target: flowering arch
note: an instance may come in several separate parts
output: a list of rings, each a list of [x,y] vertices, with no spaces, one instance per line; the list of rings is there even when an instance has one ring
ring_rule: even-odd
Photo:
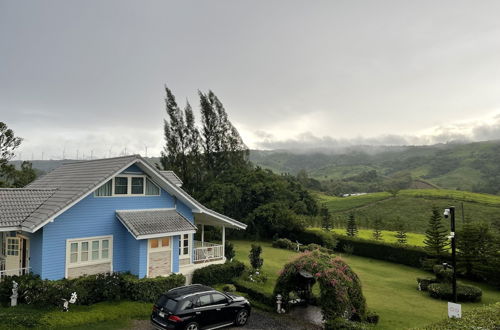
[[[341,317],[352,320],[364,320],[366,311],[366,303],[363,295],[360,281],[358,277],[346,263],[340,258],[316,250],[311,252],[305,252],[301,254],[294,260],[284,266],[276,283],[274,291],[275,295],[280,294],[284,297],[283,301],[288,302],[290,293],[295,292],[301,283],[300,271],[306,271],[312,274],[314,278],[319,284],[321,290],[319,301],[325,321],[332,320],[336,318]]]

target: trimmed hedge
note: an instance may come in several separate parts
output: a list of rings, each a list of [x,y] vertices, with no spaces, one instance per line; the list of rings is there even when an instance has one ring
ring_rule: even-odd
[[[482,295],[482,291],[478,288],[473,286],[463,285],[457,284],[457,300],[460,302],[477,302],[481,300]],[[428,286],[428,291],[431,297],[438,299],[450,301],[453,299],[452,289],[452,285],[448,283],[433,283]]]
[[[429,285],[434,283],[438,283],[437,279],[429,277],[425,278],[417,278],[417,282],[418,288],[420,291],[428,291],[428,287]]]
[[[195,284],[202,284],[210,286],[217,284],[227,283],[231,283],[233,279],[240,276],[243,272],[245,268],[244,264],[238,261],[234,260],[233,261],[227,262],[223,264],[211,265],[195,270],[193,274],[192,283]]]
[[[498,329],[500,326],[500,302],[493,304],[484,306],[472,309],[472,310],[463,312],[461,319],[446,319],[437,323],[435,323],[425,327],[424,329],[431,330],[474,329]]]
[[[308,229],[297,239],[302,243],[306,244],[313,243],[319,244],[330,249],[332,244],[326,236],[330,236],[335,243],[334,250],[342,252],[348,248],[352,247],[352,254],[365,257],[397,263],[413,267],[421,268],[423,259],[432,258],[423,247],[409,246],[394,243],[390,243],[364,239],[339,235],[321,230]]]
[[[69,299],[72,292],[76,292],[78,297],[76,304],[81,305],[89,305],[105,301],[114,301],[126,299],[149,302],[153,302],[158,298],[160,294],[172,288],[184,285],[185,279],[184,275],[177,274],[153,279],[147,278],[139,279],[133,275],[118,273],[111,274],[100,274],[84,276],[74,279],[63,279],[54,281],[46,280],[42,280],[38,275],[30,274],[19,276],[14,276],[6,277],[0,284],[0,304],[8,305],[12,291],[12,281],[16,281],[19,285],[18,290],[19,297],[17,303],[44,306],[60,306],[63,298]]]

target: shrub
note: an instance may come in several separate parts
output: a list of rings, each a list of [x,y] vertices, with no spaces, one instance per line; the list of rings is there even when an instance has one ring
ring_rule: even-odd
[[[252,244],[249,256],[250,263],[253,269],[259,269],[262,267],[264,260],[260,257],[262,250],[261,246],[260,245]]]
[[[296,240],[304,244],[308,244],[313,243],[320,245],[324,247],[333,250],[337,248],[338,242],[336,238],[331,232],[327,232],[323,230],[313,229],[308,229],[308,230],[298,233],[291,234],[290,237],[292,240]]]
[[[500,301],[499,303],[484,306],[472,309],[472,310],[463,312],[461,319],[447,319],[430,325],[424,328],[425,329],[431,330],[474,329],[498,329],[500,322]]]
[[[211,286],[212,285],[232,282],[233,278],[238,277],[241,275],[245,268],[244,264],[238,261],[234,260],[224,264],[212,265],[202,268],[195,270],[193,274],[192,282]]]
[[[69,299],[72,292],[76,292],[78,297],[76,303],[79,305],[89,305],[104,301],[113,301],[125,298],[133,300],[152,302],[156,300],[161,293],[175,287],[184,285],[186,278],[182,275],[174,275],[152,279],[148,278],[139,279],[134,275],[118,273],[111,274],[100,274],[84,276],[74,279],[64,279],[53,281],[47,280],[43,280],[37,275],[29,274],[21,276],[6,277],[0,284],[0,303],[7,305],[10,301],[12,282],[14,279],[19,284],[18,291],[19,297],[18,302],[22,304],[45,306],[49,306],[53,305],[58,306],[62,306],[62,298]]]
[[[437,280],[434,278],[427,277],[429,278],[417,278],[418,289],[421,291],[428,291],[428,287],[430,284],[437,283]]]
[[[457,285],[457,300],[460,302],[477,302],[481,300],[482,295],[482,291],[478,288],[473,286],[463,285]],[[448,283],[433,283],[428,286],[428,291],[431,297],[438,299],[452,301],[453,299],[452,286]]]
[[[327,320],[324,325],[325,329],[328,330],[336,330],[340,329],[345,330],[361,330],[368,329],[368,328],[365,324],[358,322],[354,322],[341,317],[336,318],[331,320]]]
[[[433,272],[434,272],[436,276],[437,282],[442,283],[452,283],[453,271],[451,268],[446,268],[442,265],[434,265],[433,268]]]
[[[227,292],[234,292],[236,291],[236,287],[232,284],[224,284],[226,285],[222,286],[222,291]]]
[[[379,320],[379,315],[373,311],[367,311],[366,316],[366,322],[373,324],[377,324]]]
[[[279,248],[291,250],[296,250],[296,243],[294,243],[290,240],[286,238],[280,238],[273,241],[272,246],[276,248]]]
[[[155,302],[161,294],[173,288],[185,285],[185,277],[181,274],[174,274],[167,277],[145,278],[139,279],[131,275],[125,276],[125,290],[127,298],[134,301]]]
[[[254,289],[251,284],[247,282],[241,278],[234,278],[234,284],[237,290],[237,291],[245,293],[252,299],[260,303],[270,307],[274,309],[276,305],[274,296],[270,294],[265,293],[260,290]]]
[[[225,246],[224,251],[226,259],[227,260],[231,261],[235,256],[234,246],[231,242],[227,241],[225,241]]]

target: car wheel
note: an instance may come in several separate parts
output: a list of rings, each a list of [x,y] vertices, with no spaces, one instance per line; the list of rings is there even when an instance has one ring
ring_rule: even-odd
[[[185,329],[188,330],[198,330],[199,328],[199,327],[198,323],[194,322],[192,322],[188,324]]]
[[[247,309],[242,309],[237,313],[235,323],[238,326],[242,326],[246,324],[248,320],[249,314],[249,313]]]

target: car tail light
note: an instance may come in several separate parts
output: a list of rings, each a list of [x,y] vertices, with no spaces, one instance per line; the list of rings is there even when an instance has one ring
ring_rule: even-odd
[[[183,320],[178,316],[174,315],[170,315],[168,318],[169,321],[177,322],[181,322]]]

